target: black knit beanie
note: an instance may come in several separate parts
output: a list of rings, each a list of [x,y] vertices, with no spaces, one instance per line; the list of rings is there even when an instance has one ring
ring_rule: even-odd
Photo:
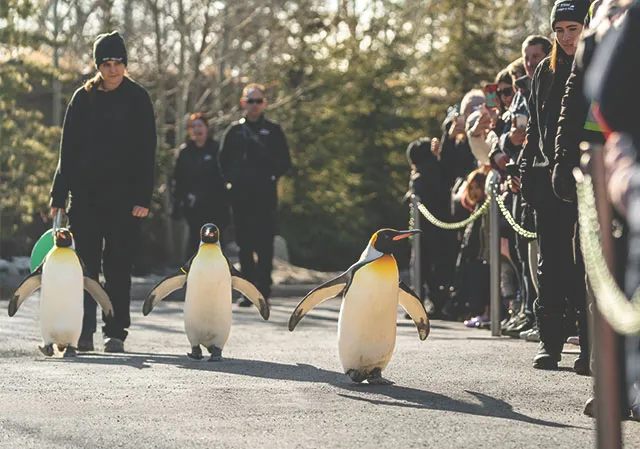
[[[590,4],[587,0],[557,0],[552,9],[550,18],[552,31],[558,21],[569,21],[576,22],[583,24],[588,13]]]
[[[105,33],[98,35],[94,43],[93,50],[94,61],[97,68],[103,63],[109,61],[115,61],[122,62],[126,67],[127,63],[127,53],[124,41],[120,34],[116,31],[109,33]]]

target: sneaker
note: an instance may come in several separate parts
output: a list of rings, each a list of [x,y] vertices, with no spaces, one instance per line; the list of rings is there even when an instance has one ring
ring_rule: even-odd
[[[244,297],[241,297],[237,304],[238,304],[239,307],[251,307],[253,304],[249,299],[243,296]]]
[[[526,331],[521,332],[519,336],[520,338],[526,341],[533,342],[539,342],[539,332],[536,326],[531,329]]]
[[[567,338],[566,343],[574,345],[579,346],[579,336],[571,336]]]
[[[559,353],[555,352],[555,350],[548,348],[550,346],[540,341],[538,351],[533,361],[533,366],[535,369],[548,370],[557,370],[560,357]]]
[[[574,364],[574,370],[577,374],[586,376],[590,376],[591,374],[590,366],[590,362],[589,358],[588,358],[579,357],[575,359]]]
[[[490,320],[488,316],[487,316],[481,315],[483,316],[477,316],[463,322],[466,327],[472,328],[476,328],[480,326],[480,324]]]
[[[522,332],[530,330],[534,324],[534,319],[530,316],[524,313],[517,314],[517,319],[513,321],[511,325],[506,328],[503,332],[504,334],[513,338],[518,338]]]
[[[94,350],[93,336],[85,337],[81,336],[77,344],[77,350],[83,352],[95,351]]]
[[[104,348],[104,352],[109,353],[121,353],[125,352],[124,349],[124,341],[119,339],[110,337],[105,339]]]
[[[595,398],[591,396],[586,402],[583,410],[583,414],[592,418],[596,417],[595,416]]]
[[[539,342],[540,340],[540,334],[538,329],[532,329],[526,337],[525,340],[529,342]]]

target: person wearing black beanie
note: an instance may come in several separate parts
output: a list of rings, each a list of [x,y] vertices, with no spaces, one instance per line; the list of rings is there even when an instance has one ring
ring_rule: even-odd
[[[555,144],[562,100],[578,42],[588,10],[588,3],[584,0],[560,0],[554,5],[550,20],[553,29],[556,34],[551,54],[538,65],[533,78],[529,106],[530,114],[526,143],[520,157],[521,191],[523,197],[536,211],[536,230],[539,248],[538,269],[539,295],[534,304],[534,311],[539,328],[540,344],[533,363],[535,369],[557,369],[565,339],[563,321],[566,304],[576,308],[582,325],[581,340],[586,339],[585,324],[585,292],[584,269],[579,260],[574,259],[574,240],[577,215],[575,205],[563,201],[554,194],[551,175],[555,153]],[[578,373],[588,366],[588,352],[583,350],[573,366]]]
[[[68,207],[67,213],[77,252],[85,264],[89,276],[97,280],[102,266],[106,282],[105,287],[114,308],[113,317],[104,317],[105,352],[123,352],[130,320],[130,296],[132,264],[139,235],[140,220],[148,215],[153,191],[156,144],[156,128],[152,102],[146,90],[126,75],[127,54],[124,39],[116,32],[98,35],[93,46],[93,54],[98,73],[75,92],[67,108],[62,131],[59,160],[51,190],[51,216]],[[81,351],[93,350],[93,335],[96,330],[96,303],[85,295],[83,326],[77,349]]]

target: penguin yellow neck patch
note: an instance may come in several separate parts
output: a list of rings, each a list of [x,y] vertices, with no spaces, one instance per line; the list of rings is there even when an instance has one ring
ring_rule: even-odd
[[[371,269],[378,275],[388,275],[397,274],[397,265],[395,259],[392,255],[388,254],[381,257],[370,263]]]

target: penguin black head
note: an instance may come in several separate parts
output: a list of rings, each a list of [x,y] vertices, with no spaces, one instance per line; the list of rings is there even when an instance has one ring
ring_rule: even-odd
[[[64,228],[60,228],[55,231],[55,236],[54,238],[56,247],[65,248],[72,247],[73,243],[73,238],[71,233],[68,229]]]
[[[206,223],[208,224],[203,225],[200,232],[201,243],[214,243],[212,244],[218,243],[220,239],[220,235],[218,227],[214,224],[210,223]]]
[[[370,243],[373,248],[385,254],[391,254],[396,247],[398,242],[412,235],[423,232],[420,230],[413,230],[399,231],[392,229],[379,229],[372,237]]]

